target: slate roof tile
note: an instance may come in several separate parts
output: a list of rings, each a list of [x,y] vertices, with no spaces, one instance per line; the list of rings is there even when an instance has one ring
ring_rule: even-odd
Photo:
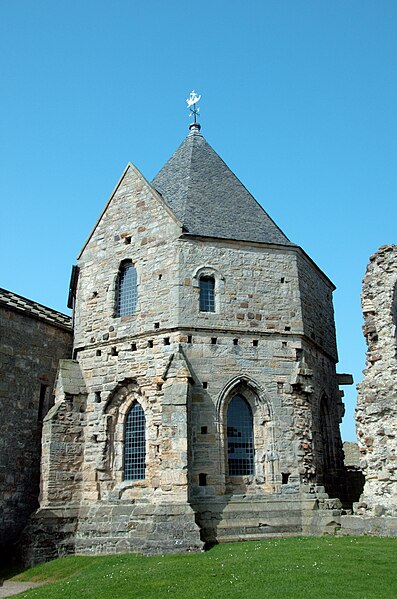
[[[172,156],[155,177],[151,184],[162,196],[189,234],[211,237],[294,246],[224,162],[197,130],[192,130]]]
[[[72,330],[72,321],[71,317],[59,312],[7,290],[0,287],[0,304],[2,304],[9,308],[23,312],[27,315],[47,322],[54,325]]]

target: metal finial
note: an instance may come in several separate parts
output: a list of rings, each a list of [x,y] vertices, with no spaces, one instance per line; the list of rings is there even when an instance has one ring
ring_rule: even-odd
[[[186,101],[190,111],[190,116],[193,116],[193,122],[188,129],[194,130],[195,129],[200,130],[200,125],[197,121],[197,117],[201,109],[196,106],[201,99],[201,95],[197,95],[197,93],[193,89],[189,97]]]

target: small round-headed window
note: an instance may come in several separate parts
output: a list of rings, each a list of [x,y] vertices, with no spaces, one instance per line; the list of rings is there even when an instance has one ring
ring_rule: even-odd
[[[201,276],[199,280],[200,300],[200,312],[215,312],[215,278],[212,276]]]
[[[124,437],[124,480],[141,480],[145,479],[146,445],[146,420],[143,408],[138,402],[134,402],[126,417]]]
[[[137,272],[131,260],[126,260],[121,263],[116,284],[116,316],[119,317],[129,315],[134,313],[136,309],[138,296],[137,287]]]
[[[227,414],[227,435],[228,457],[228,470],[230,476],[235,476],[252,475],[254,472],[254,450],[253,427],[253,420],[251,408],[245,398],[240,395],[235,395],[228,405]]]

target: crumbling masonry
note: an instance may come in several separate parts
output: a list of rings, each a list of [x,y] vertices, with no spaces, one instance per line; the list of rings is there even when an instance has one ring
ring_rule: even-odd
[[[363,283],[362,298],[362,306],[364,318],[364,334],[368,345],[366,365],[364,372],[364,380],[357,386],[359,390],[356,417],[358,437],[362,459],[361,464],[366,480],[363,495],[357,509],[360,513],[397,516],[397,334],[397,246],[387,245],[381,247],[378,252],[371,257]]]

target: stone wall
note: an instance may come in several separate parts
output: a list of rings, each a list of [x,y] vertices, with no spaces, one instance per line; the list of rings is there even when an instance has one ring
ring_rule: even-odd
[[[0,395],[1,417],[0,456],[0,550],[10,556],[10,547],[26,523],[30,513],[38,506],[40,456],[42,421],[53,402],[53,389],[58,360],[63,357],[70,357],[72,348],[72,333],[68,317],[62,315],[2,290],[0,301],[0,354],[1,372]],[[65,324],[56,323],[57,319],[62,320]]]
[[[397,342],[397,245],[387,245],[381,247],[370,259],[363,282],[362,297],[362,306],[364,318],[363,330],[367,344],[366,364],[363,381],[358,385],[358,397],[356,415],[356,424],[361,456],[360,464],[365,475],[365,487],[360,502],[356,507],[358,513],[397,515]]]
[[[214,535],[214,521],[222,528],[224,518],[239,518],[251,503],[266,512],[261,520],[256,513],[246,525],[247,534],[262,535],[266,530],[302,532],[305,518],[327,498],[323,482],[334,492],[331,482],[338,474],[342,458],[339,423],[343,411],[337,387],[335,336],[332,303],[333,285],[299,248],[200,238],[187,235],[160,197],[135,168],[129,165],[80,256],[75,308],[74,360],[62,363],[58,375],[56,403],[45,421],[42,503],[31,524],[36,539],[30,559],[41,559],[51,529],[60,555],[61,551],[105,552],[135,550],[152,552],[198,549]],[[229,477],[227,465],[227,411],[230,400],[238,393],[243,395],[253,414],[255,474]],[[146,477],[136,480],[124,480],[124,438],[127,413],[137,401],[145,414]],[[137,272],[138,301],[134,314],[118,317],[115,310],[116,280],[123,260],[131,260]],[[215,312],[199,312],[199,280],[202,275],[215,278]],[[335,516],[332,510],[319,520],[331,526]],[[37,530],[47,531],[40,542]],[[329,445],[330,452],[325,461],[324,448]],[[261,527],[265,518],[270,529]]]

